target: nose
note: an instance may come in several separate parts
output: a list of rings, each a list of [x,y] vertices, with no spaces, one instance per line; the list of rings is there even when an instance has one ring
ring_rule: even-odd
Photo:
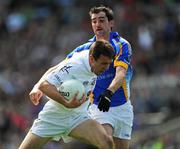
[[[100,26],[100,21],[97,21],[96,24],[98,26]]]

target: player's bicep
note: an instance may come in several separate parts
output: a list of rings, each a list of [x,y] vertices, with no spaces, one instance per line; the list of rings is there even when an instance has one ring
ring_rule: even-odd
[[[114,62],[114,66],[116,67],[120,66],[125,68],[127,70],[129,65],[130,65],[131,60],[132,52],[130,44],[125,44],[124,46],[123,44],[121,51],[120,49],[120,53],[118,53]]]
[[[119,66],[117,67],[116,68],[116,76],[121,76],[119,77],[124,78],[126,74],[127,70],[128,69],[123,68],[125,67]]]

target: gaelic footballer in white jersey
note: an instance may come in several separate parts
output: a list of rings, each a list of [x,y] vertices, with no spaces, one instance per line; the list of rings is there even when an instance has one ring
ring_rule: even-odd
[[[33,125],[23,141],[19,149],[39,149],[50,140],[59,140],[60,138],[67,139],[67,137],[72,137],[82,141],[88,142],[93,145],[101,149],[113,149],[114,145],[112,138],[108,136],[103,127],[96,121],[91,119],[87,110],[89,103],[88,99],[86,102],[84,95],[81,101],[77,99],[76,94],[71,101],[67,101],[62,94],[60,94],[57,88],[65,81],[73,79],[79,80],[84,86],[87,95],[92,89],[95,83],[97,75],[98,75],[105,71],[110,65],[114,57],[114,51],[112,47],[109,42],[105,41],[96,41],[92,46],[90,50],[85,50],[74,55],[69,59],[62,62],[50,73],[40,82],[39,89],[50,99],[44,106],[42,110],[39,114],[37,119],[34,121]],[[68,140],[64,140],[65,142]]]
[[[38,116],[38,119],[35,120],[32,127],[31,128],[31,132],[39,136],[44,137],[49,137],[53,136],[53,140],[57,141],[61,138],[63,138],[64,142],[68,142],[72,140],[68,136],[68,135],[72,130],[73,129],[81,123],[91,118],[88,116],[87,109],[89,104],[88,100],[76,108],[67,108],[63,105],[48,97],[48,101],[40,112]],[[74,55],[73,58],[64,61],[60,63],[58,67],[44,78],[47,81],[58,88],[64,81],[72,79],[76,79],[82,82],[85,88],[86,94],[87,94],[91,91],[93,86],[94,86],[96,79],[96,74],[92,73],[88,58],[89,53],[89,49],[81,52]],[[40,123],[42,125],[37,125]]]

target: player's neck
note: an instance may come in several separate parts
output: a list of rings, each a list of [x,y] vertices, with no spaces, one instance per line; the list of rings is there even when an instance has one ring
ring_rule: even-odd
[[[96,40],[104,40],[108,41],[109,39],[110,34],[106,34],[108,35],[96,35]]]

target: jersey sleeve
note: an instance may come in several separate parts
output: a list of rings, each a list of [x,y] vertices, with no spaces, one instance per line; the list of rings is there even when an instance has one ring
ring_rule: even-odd
[[[114,62],[114,67],[121,66],[125,68],[127,70],[130,64],[131,60],[132,52],[131,45],[127,42],[125,43],[120,43],[119,48],[119,50],[116,55]]]

